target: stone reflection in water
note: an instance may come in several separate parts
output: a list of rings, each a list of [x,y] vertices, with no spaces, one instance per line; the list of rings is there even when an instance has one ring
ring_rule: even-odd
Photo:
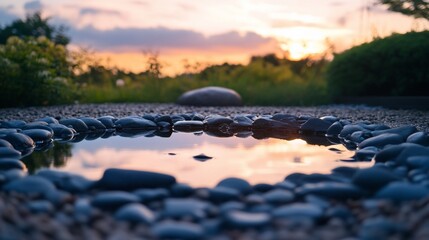
[[[25,164],[27,168],[29,173],[33,173],[37,170],[41,168],[60,168],[66,166],[68,160],[72,157],[72,153],[73,145],[69,143],[53,143],[50,148],[43,149],[39,151],[35,151],[31,154],[22,159],[23,163]]]

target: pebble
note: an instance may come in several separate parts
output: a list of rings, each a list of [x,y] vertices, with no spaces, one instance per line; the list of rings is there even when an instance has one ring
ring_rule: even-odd
[[[129,170],[110,168],[111,169],[106,169],[101,179],[97,182],[96,186],[100,188],[111,190],[135,190],[141,188],[167,188],[176,183],[176,179],[172,176],[164,174],[152,172],[144,171],[133,170]]]
[[[51,141],[51,140],[53,137],[53,130],[49,131],[42,129],[29,129],[27,130],[23,130],[22,133],[28,136],[35,142],[46,142]]]
[[[412,156],[407,158],[407,165],[411,167],[412,168],[419,168],[427,170],[429,169],[429,156]]]
[[[145,203],[162,200],[168,197],[169,197],[169,193],[167,189],[161,188],[158,188],[154,189],[139,189],[133,192],[133,194],[134,194],[140,198],[140,202]]]
[[[323,182],[319,183],[311,183],[305,184],[301,187],[296,190],[299,195],[305,195],[312,194],[323,197],[337,199],[350,199],[359,198],[363,196],[362,191],[355,186],[347,183],[331,182]]]
[[[65,126],[61,124],[55,124],[53,123],[48,126],[54,131],[54,135],[55,139],[63,140],[68,141],[66,140],[71,140],[74,136],[76,132],[75,131],[75,130]]]
[[[38,171],[36,175],[44,178],[50,181],[59,189],[65,190],[65,191],[73,193],[79,193],[84,192],[88,190],[93,186],[95,182],[91,180],[89,180],[84,177],[79,175],[61,171],[48,169],[43,169]]]
[[[88,126],[85,123],[85,122],[80,119],[74,118],[71,118],[67,119],[63,119],[59,121],[59,123],[70,128],[72,128],[77,132],[88,132],[89,130]]]
[[[279,205],[283,204],[288,203],[294,200],[295,196],[294,195],[291,191],[282,189],[274,189],[270,191],[263,194],[262,196],[266,202],[275,205]]]
[[[348,138],[353,133],[357,131],[365,131],[366,129],[359,125],[349,124],[350,125],[345,125],[341,131],[339,135],[340,138]]]
[[[209,192],[209,200],[216,203],[230,201],[235,200],[239,200],[240,196],[240,193],[236,190],[231,188],[223,187],[216,187],[208,190]]]
[[[325,121],[321,119],[317,118],[309,118],[302,126],[301,124],[300,131],[302,131],[304,133],[321,133],[325,134],[331,125],[331,122]]]
[[[256,130],[260,129],[264,130],[271,129],[269,130],[276,129],[292,129],[292,126],[291,126],[287,123],[267,118],[261,117],[254,121],[252,125],[252,129]]]
[[[47,117],[49,116],[41,118],[40,118],[35,121],[40,121],[45,122],[49,124],[57,124],[59,123],[58,120],[52,117]]]
[[[331,137],[338,137],[339,135],[343,129],[343,125],[339,122],[336,122],[331,125],[330,126],[326,131],[326,136]]]
[[[25,170],[26,168],[26,166],[20,161],[16,159],[5,158],[1,158],[0,161],[0,171],[5,171],[13,169]]]
[[[407,138],[406,142],[418,144],[425,146],[429,146],[429,137],[428,133],[424,132],[417,132],[412,134]]]
[[[164,209],[161,216],[168,218],[182,218],[189,217],[195,220],[201,220],[206,218],[208,209],[210,208],[210,204],[196,199],[183,199],[171,198],[165,200],[164,205]]]
[[[166,221],[158,223],[152,228],[152,232],[156,238],[165,239],[182,239],[187,240],[204,239],[205,235],[204,230],[201,225],[185,222]]]
[[[0,121],[0,128],[11,128],[20,129],[22,127],[26,125],[26,122],[22,120],[11,120],[9,121]]]
[[[194,189],[190,186],[187,184],[179,183],[175,183],[177,184],[172,185],[170,189],[170,192],[173,197],[187,197],[193,194],[194,193]]]
[[[276,208],[272,213],[272,214],[274,218],[280,218],[295,219],[293,220],[304,218],[313,220],[317,220],[321,218],[322,217],[324,213],[323,209],[316,205],[308,203],[293,203],[287,205]]]
[[[11,144],[10,147],[0,147],[0,162],[1,160],[1,159],[5,158],[20,159],[21,157],[21,152],[18,151],[13,148]]]
[[[417,132],[417,128],[414,126],[404,126],[402,127],[394,128],[382,130],[378,130],[374,131],[371,132],[373,136],[378,136],[384,134],[397,134],[399,135],[405,140],[412,134],[416,132]]]
[[[117,119],[112,116],[102,116],[104,117],[100,117],[96,119],[101,122],[107,129],[114,129],[116,127],[115,122]]]
[[[143,118],[131,117],[127,117],[119,119],[115,122],[115,127],[118,129],[130,129],[153,130],[157,129],[157,125],[152,121]]]
[[[91,204],[92,205],[98,208],[106,210],[114,210],[119,208],[120,207],[130,203],[134,203],[139,202],[139,198],[135,195],[127,192],[121,191],[106,191],[108,192],[103,192],[99,193],[92,199]]]
[[[271,218],[269,214],[265,213],[252,213],[236,210],[234,210],[229,212],[224,215],[224,220],[228,227],[235,228],[256,228],[263,227],[269,224],[271,220]]]
[[[353,184],[361,188],[369,191],[374,192],[382,188],[388,184],[395,181],[399,181],[401,179],[396,176],[393,172],[388,169],[374,166],[374,167],[363,169],[358,170],[354,175],[352,181]]]
[[[215,129],[226,128],[231,124],[233,123],[233,120],[231,118],[219,116],[212,116],[214,117],[210,117],[204,120],[204,125],[211,129]]]
[[[184,132],[194,132],[201,131],[204,129],[204,125],[202,121],[198,121],[192,120],[194,121],[179,121],[175,122],[173,128],[175,129],[173,130]]]
[[[216,186],[218,187],[222,187],[229,188],[236,190],[240,193],[243,194],[247,194],[252,191],[252,187],[251,186],[246,180],[238,178],[232,177],[224,179],[223,180],[219,182]]]
[[[141,204],[137,203],[130,203],[123,206],[117,210],[114,216],[116,220],[123,221],[127,221],[135,223],[141,223],[150,225],[154,223],[155,219],[155,214],[149,209],[145,206]]]
[[[3,190],[9,192],[15,192],[24,194],[29,195],[35,195],[47,197],[55,194],[57,190],[55,186],[49,181],[41,177],[37,176],[29,176],[22,178],[9,182],[4,186],[3,185]]]
[[[376,193],[375,198],[379,199],[383,199],[400,202],[402,201],[419,200],[428,196],[429,192],[428,188],[420,185],[403,182],[392,182],[380,190]]]
[[[106,126],[100,121],[94,118],[84,117],[78,119],[82,120],[85,123],[90,131],[102,131],[106,130]]]
[[[12,144],[14,148],[22,153],[22,152],[27,151],[30,149],[34,149],[35,147],[35,143],[31,138],[24,134],[20,133],[10,133],[3,137],[2,138]]]
[[[361,142],[358,146],[358,148],[362,149],[371,146],[379,148],[382,148],[387,145],[396,145],[404,142],[404,140],[399,134],[389,133],[385,133],[367,139]]]
[[[46,200],[33,200],[26,204],[27,208],[33,213],[51,213],[53,212],[55,208],[54,205],[50,202]]]

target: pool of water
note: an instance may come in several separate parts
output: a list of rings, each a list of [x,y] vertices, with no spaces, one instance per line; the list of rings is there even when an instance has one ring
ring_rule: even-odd
[[[195,187],[212,187],[225,177],[238,177],[248,180],[251,184],[262,183],[275,183],[283,180],[285,176],[294,172],[311,173],[328,173],[337,166],[369,167],[372,162],[345,162],[341,160],[350,158],[354,153],[340,144],[327,145],[328,140],[321,138],[324,145],[308,144],[314,140],[268,138],[258,139],[251,137],[235,137],[221,138],[202,133],[174,133],[169,137],[150,136],[128,137],[113,136],[108,138],[98,138],[72,143],[64,143],[54,142],[55,146],[45,151],[37,151],[23,159],[30,173],[45,168],[53,168],[82,175],[90,179],[99,179],[106,168],[119,168],[152,171],[170,174],[176,177],[179,182],[187,183]],[[206,160],[198,160],[193,157],[200,154],[204,154],[213,158]]]

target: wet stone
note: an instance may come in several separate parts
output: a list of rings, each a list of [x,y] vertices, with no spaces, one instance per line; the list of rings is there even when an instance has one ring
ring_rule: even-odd
[[[377,154],[378,150],[378,148],[371,146],[365,148],[357,150],[352,158],[356,160],[357,161],[371,161],[373,157]]]
[[[16,159],[2,158],[0,160],[0,171],[5,171],[13,169],[17,169],[22,170],[26,169],[25,165],[20,161]]]
[[[348,139],[349,140],[357,144],[361,143],[362,142],[367,139],[372,137],[371,133],[368,131],[355,131],[357,132],[353,132]]]
[[[340,122],[336,122],[331,125],[330,126],[326,131],[326,136],[331,137],[338,137],[338,136],[341,132],[343,128],[343,126]]]
[[[229,125],[233,123],[233,121],[231,118],[220,116],[214,116],[206,118],[203,123],[209,128],[212,129],[218,129],[222,128],[229,127]]]
[[[427,197],[429,194],[429,190],[425,187],[420,185],[412,184],[404,182],[392,182],[380,190],[376,193],[375,198],[380,199],[385,199],[393,201],[405,201],[418,200]]]
[[[68,119],[64,119],[59,121],[59,123],[66,126],[70,128],[72,128],[77,132],[88,132],[89,129],[87,125],[80,119],[74,118],[70,118]]]
[[[238,191],[239,193],[244,194],[251,192],[252,188],[250,184],[245,180],[243,179],[232,177],[224,179],[217,184],[217,187],[222,187],[234,189]]]
[[[115,123],[116,128],[119,129],[138,129],[153,130],[157,129],[157,125],[152,121],[143,118],[131,117],[123,117],[125,118],[118,119]]]
[[[20,152],[16,150],[11,146],[12,147],[0,147],[0,158],[5,158],[20,159],[21,157],[21,152]]]
[[[265,130],[270,129],[270,130],[278,128],[283,129],[290,129],[292,128],[289,124],[275,120],[274,120],[267,118],[262,117],[255,120],[252,125],[252,129],[258,129]]]
[[[11,145],[8,141],[7,141],[3,139],[0,139],[0,147],[4,147],[13,149],[12,143]]]
[[[429,156],[413,156],[407,158],[407,165],[412,168],[429,169]]]
[[[290,191],[282,189],[276,189],[272,190],[263,194],[263,197],[266,202],[274,205],[278,205],[287,203],[291,202],[294,198],[295,197],[293,193]]]
[[[379,148],[382,148],[387,145],[394,145],[399,144],[404,142],[404,140],[400,135],[391,133],[384,133],[367,139],[361,142],[358,146],[361,149],[371,146]]]
[[[105,130],[106,128],[106,126],[100,121],[94,118],[84,117],[78,119],[82,120],[87,126],[90,131]]]
[[[420,156],[428,156],[429,154],[429,149],[428,147],[424,147],[416,144],[417,145],[413,145],[405,147],[400,152],[400,153],[393,158],[392,161],[394,161],[398,164],[403,165],[405,165],[407,160],[409,157]]]
[[[21,152],[22,152],[35,147],[35,143],[34,142],[31,138],[24,134],[18,133],[10,133],[2,138],[12,144],[15,149]]]
[[[35,195],[47,197],[55,194],[56,193],[56,189],[54,185],[49,181],[41,177],[35,176],[26,176],[28,177],[21,178],[10,182],[6,184],[3,188],[4,191],[9,192],[15,192],[24,194],[29,195]]]
[[[256,228],[265,226],[269,224],[271,220],[270,214],[266,213],[252,213],[241,211],[235,210],[229,212],[224,216],[224,220],[228,227],[237,228]]]
[[[127,192],[119,191],[111,191],[107,192],[102,192],[98,194],[92,199],[91,204],[95,207],[106,210],[114,210],[118,208],[127,204],[132,203],[139,202],[139,198],[133,194]]]
[[[331,125],[331,123],[318,118],[310,118],[300,127],[300,131],[301,131],[304,133],[326,133],[328,129]]]
[[[246,207],[244,203],[236,201],[229,201],[224,203],[219,206],[219,210],[220,214],[226,214],[231,211],[240,210],[244,210]]]
[[[372,168],[361,169],[357,171],[352,180],[353,184],[363,189],[373,192],[378,190],[390,183],[396,181],[400,180],[400,178],[396,176],[393,172],[388,169],[380,167],[370,167]]]
[[[183,222],[179,222],[167,221],[158,223],[152,228],[152,232],[155,237],[162,239],[186,239],[184,240],[193,239],[203,239],[205,235],[204,230],[201,225],[191,223]]]
[[[138,203],[131,203],[124,206],[117,210],[114,216],[116,220],[123,221],[127,221],[135,223],[152,224],[155,220],[155,216],[153,212],[149,209],[143,205]]]
[[[9,121],[0,121],[0,128],[14,128],[19,129],[27,124],[25,123],[27,122],[20,120],[11,120]]]
[[[428,133],[424,132],[417,132],[412,134],[407,138],[406,142],[418,144],[425,146],[429,146],[429,137]]]
[[[404,239],[405,236],[397,235],[399,233],[405,233],[406,227],[398,223],[396,223],[389,219],[382,217],[377,217],[373,218],[369,218],[364,220],[360,229],[359,234],[360,239],[389,239],[395,235],[398,236],[398,239]]]
[[[147,202],[162,200],[168,197],[169,197],[169,193],[167,190],[167,189],[162,188],[159,188],[155,189],[140,189],[133,192],[133,194],[134,194],[139,197],[140,201],[140,202],[145,203],[149,203]]]
[[[36,175],[45,178],[53,183],[57,188],[73,193],[78,193],[86,191],[93,186],[95,182],[87,179],[83,176],[66,172],[48,169],[38,171]]]
[[[216,203],[221,202],[231,201],[234,200],[238,200],[240,196],[240,194],[237,190],[229,188],[223,187],[214,187],[216,188],[209,189],[209,200]]]
[[[207,212],[211,204],[195,199],[178,199],[173,198],[165,200],[164,209],[161,216],[168,218],[182,218],[189,217],[195,220],[200,220],[206,218]]]
[[[260,184],[256,184],[252,187],[254,191],[260,192],[263,193],[267,192],[274,189],[275,187],[273,185],[265,183],[258,183]]]
[[[45,122],[49,124],[57,124],[59,123],[58,120],[52,117],[42,117],[44,118],[40,118],[35,121],[40,121]]]
[[[132,170],[127,170],[111,168],[106,170],[105,171],[101,179],[97,183],[97,187],[105,189],[114,190],[135,190],[141,188],[167,188],[176,183],[176,179],[172,176],[164,174],[152,172]]]
[[[300,219],[304,218],[307,219],[316,220],[322,217],[324,213],[322,208],[316,205],[308,203],[292,203],[294,204],[290,204],[283,206],[279,207],[274,210],[272,214],[274,218]]]
[[[114,129],[115,127],[115,122],[117,119],[112,116],[102,116],[104,117],[100,117],[96,119],[101,122],[107,129]]]
[[[341,131],[339,135],[340,138],[347,138],[351,136],[351,134],[357,131],[366,131],[364,130],[366,129],[359,125],[349,124],[350,125],[345,125]]]
[[[320,119],[331,124],[332,124],[340,120],[340,119],[334,116],[322,116],[324,117],[320,117]]]
[[[174,123],[174,130],[184,132],[189,132],[202,131],[204,127],[204,125],[202,121],[196,121],[192,120],[194,121],[178,121]]]
[[[417,132],[417,128],[414,126],[405,126],[401,127],[382,130],[373,131],[371,132],[373,136],[378,136],[384,134],[397,134],[399,135],[405,140],[412,134],[416,132]]]
[[[187,197],[193,194],[195,190],[190,186],[188,184],[178,183],[177,183],[170,187],[170,192],[173,197]]]
[[[69,140],[73,138],[75,134],[76,133],[74,129],[67,127],[61,124],[49,124],[49,127],[54,131],[54,135],[55,139],[65,140]]]
[[[238,106],[242,105],[241,96],[236,92],[234,90],[222,87],[218,87],[210,86],[211,87],[206,87],[188,91],[183,94],[178,98],[177,103],[181,105],[202,106]]]
[[[29,129],[27,130],[23,130],[22,133],[28,136],[33,139],[34,142],[47,142],[51,140],[53,136],[53,132],[42,129]]]
[[[320,183],[312,183],[306,184],[296,190],[299,195],[304,195],[313,194],[317,196],[326,197],[324,198],[342,199],[359,198],[363,196],[362,191],[356,187],[352,185],[347,183],[331,182],[324,182]]]

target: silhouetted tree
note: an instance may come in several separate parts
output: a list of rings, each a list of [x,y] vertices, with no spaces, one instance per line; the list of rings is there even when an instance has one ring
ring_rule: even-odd
[[[388,6],[388,9],[391,11],[398,12],[408,16],[411,16],[415,18],[422,18],[428,20],[429,20],[429,1],[427,0],[379,0],[380,3]]]
[[[16,36],[22,39],[28,37],[33,37],[35,38],[43,36],[55,43],[55,44],[66,45],[70,42],[70,38],[65,35],[66,27],[61,25],[57,27],[50,24],[49,23],[50,18],[43,18],[40,12],[37,12],[31,15],[27,15],[24,20],[20,19],[15,20],[11,24],[4,27],[0,27],[0,44],[5,44],[8,38],[12,36]]]

